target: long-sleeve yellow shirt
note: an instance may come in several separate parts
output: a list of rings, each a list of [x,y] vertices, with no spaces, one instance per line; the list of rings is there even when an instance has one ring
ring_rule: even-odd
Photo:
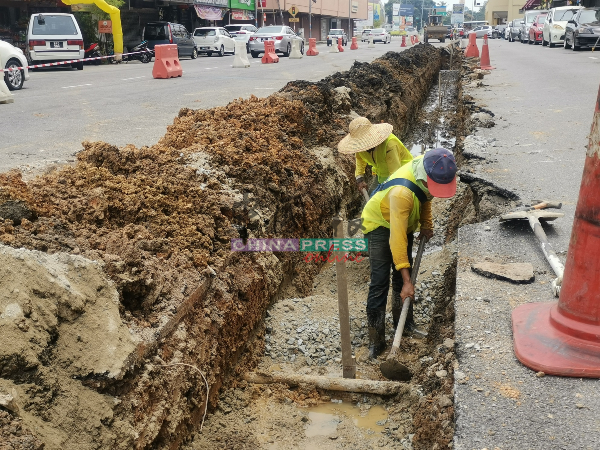
[[[380,206],[383,217],[390,225],[390,246],[396,271],[405,268],[410,268],[407,249],[408,243],[407,237],[408,231],[408,220],[414,205],[414,197],[412,191],[406,187],[402,186],[396,186],[389,191],[382,200]],[[421,204],[420,215],[420,228],[433,230],[433,222],[431,210],[431,200]],[[429,192],[422,184],[418,182],[422,190],[426,193],[428,198],[431,199]]]
[[[387,165],[387,169],[378,168],[376,163],[374,160],[374,153],[379,149],[376,148],[372,151],[367,151],[356,153],[356,165],[355,174],[356,178],[362,177],[364,176],[367,165],[373,166],[373,174],[382,175],[379,180],[380,183],[384,181],[388,175],[393,173],[405,164],[411,161],[413,157],[400,140],[388,139],[386,148],[385,163]]]

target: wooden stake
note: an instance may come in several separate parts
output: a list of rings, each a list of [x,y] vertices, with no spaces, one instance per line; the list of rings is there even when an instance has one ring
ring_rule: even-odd
[[[348,301],[346,268],[345,264],[343,251],[337,251],[333,253],[336,257],[336,272],[338,300],[341,342],[342,352],[343,378],[356,378],[356,365],[355,358],[352,354],[351,340],[350,335],[350,323]],[[339,239],[344,239],[344,223],[341,217],[337,216],[332,219],[332,224],[334,232],[334,238]]]

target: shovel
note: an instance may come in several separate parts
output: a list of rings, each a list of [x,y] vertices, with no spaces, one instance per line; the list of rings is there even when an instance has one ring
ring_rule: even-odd
[[[410,304],[413,299],[407,297],[403,303],[402,309],[398,324],[396,329],[392,348],[385,361],[380,365],[380,369],[383,375],[388,379],[396,381],[409,381],[412,375],[407,367],[396,359],[398,353],[405,324]],[[411,282],[414,286],[419,269],[422,256],[425,247],[426,239],[423,237],[420,241],[416,257],[412,269],[411,278]]]
[[[534,233],[541,245],[542,250],[547,260],[555,273],[557,277],[552,283],[553,292],[556,297],[559,296],[564,270],[564,266],[554,251],[540,223],[540,220],[550,221],[564,216],[563,213],[550,212],[544,211],[535,210],[531,211],[519,211],[506,214],[501,216],[500,222],[504,222],[516,220],[527,220]]]

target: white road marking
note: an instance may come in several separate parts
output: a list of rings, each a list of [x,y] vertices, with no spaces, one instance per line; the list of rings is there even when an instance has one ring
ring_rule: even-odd
[[[277,88],[267,87],[257,87],[254,89],[265,90],[272,90]]]
[[[137,76],[139,77],[135,77],[122,79],[124,81],[139,79],[147,77],[145,76]]]
[[[83,85],[78,85],[62,87],[63,89],[72,88],[88,86],[90,86],[93,84],[81,84]]]
[[[596,57],[589,57],[589,59],[599,59]]]

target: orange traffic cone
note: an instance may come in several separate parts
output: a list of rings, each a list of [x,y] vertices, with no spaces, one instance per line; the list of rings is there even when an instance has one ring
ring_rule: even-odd
[[[550,302],[524,304],[514,309],[512,315],[515,354],[525,366],[553,375],[600,378],[600,275],[600,201],[600,90],[599,90],[584,168],[582,180],[565,267],[564,275],[558,303]]]
[[[406,40],[405,35],[402,35],[402,38],[401,47],[406,47]]]
[[[489,70],[491,70],[495,68],[491,66],[489,53],[488,36],[484,35],[483,39],[483,43],[480,64],[480,69]]]
[[[479,50],[476,43],[476,33],[470,31],[469,36],[469,43],[465,51],[465,57],[479,57]]]

